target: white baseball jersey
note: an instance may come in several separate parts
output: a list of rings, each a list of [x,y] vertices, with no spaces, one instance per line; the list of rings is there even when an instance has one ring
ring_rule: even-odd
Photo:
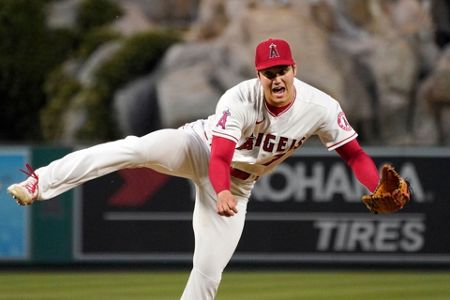
[[[258,79],[246,81],[228,90],[218,102],[216,113],[205,120],[201,120],[188,124],[183,129],[163,129],[152,132],[142,137],[130,136],[120,140],[101,144],[73,152],[34,171],[38,177],[39,200],[49,199],[94,178],[122,169],[147,167],[165,174],[189,178],[196,186],[196,203],[194,207],[193,222],[195,244],[193,267],[181,299],[186,300],[214,300],[225,267],[235,251],[243,230],[249,196],[254,185],[256,177],[267,173],[290,155],[312,135],[316,134],[330,151],[355,138],[356,134],[345,118],[338,103],[329,96],[298,80],[295,81],[296,98],[289,107],[277,116],[270,113],[265,103],[262,87]],[[218,215],[216,209],[216,194],[208,178],[210,152],[208,148],[213,136],[225,137],[237,143],[232,162],[232,167],[251,174],[250,179],[231,178],[231,190],[237,201],[238,213],[229,219]],[[27,185],[27,181],[20,184]]]
[[[330,96],[319,90],[297,79],[293,80],[296,92],[295,99],[290,106],[280,114],[275,117],[266,106],[262,86],[259,80],[255,78],[241,83],[228,90],[218,102],[215,115],[209,116],[205,132],[209,141],[212,135],[229,139],[237,143],[232,162],[232,167],[259,176],[268,173],[289,156],[309,138],[313,135],[318,135],[321,141],[330,151],[356,138],[357,134],[349,124],[338,102]]]

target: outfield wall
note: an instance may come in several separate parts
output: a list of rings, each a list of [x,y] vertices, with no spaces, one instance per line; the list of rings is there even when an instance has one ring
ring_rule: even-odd
[[[372,265],[450,265],[450,242],[448,230],[450,223],[450,148],[366,148],[378,165],[390,161],[410,182],[414,191],[414,198],[401,212],[390,215],[376,215],[369,213],[359,199],[365,191],[342,161],[336,155],[321,148],[304,148],[280,166],[275,172],[260,179],[256,185],[248,207],[247,221],[241,241],[232,261],[245,264],[264,264],[268,263],[338,265],[363,264]],[[0,228],[0,263],[110,263],[187,263],[191,261],[193,245],[192,216],[194,187],[186,180],[162,175],[146,169],[123,170],[94,180],[53,200],[24,208],[7,199],[5,189],[10,183],[22,179],[23,175],[17,171],[27,161],[38,167],[69,152],[72,149],[44,147],[28,148],[0,148],[1,183],[0,216],[5,221]]]

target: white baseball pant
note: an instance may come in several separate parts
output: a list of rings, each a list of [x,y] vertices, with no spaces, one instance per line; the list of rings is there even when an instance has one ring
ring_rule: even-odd
[[[192,126],[200,126],[198,122],[180,129],[164,129],[153,132],[139,138],[131,136],[121,140],[110,142],[73,152],[60,159],[53,161],[49,165],[35,170],[39,177],[40,200],[50,199],[87,181],[121,169],[128,168],[147,167],[166,174],[187,178],[192,180],[196,188],[196,196],[193,217],[193,225],[195,240],[195,246],[193,258],[193,267],[181,300],[205,300],[214,299],[221,280],[222,272],[231,258],[236,248],[243,229],[248,198],[254,182],[247,183],[232,178],[232,190],[238,201],[238,214],[232,217],[221,217],[216,212],[216,194],[211,185],[208,176],[208,169],[210,152],[204,137],[194,132]]]

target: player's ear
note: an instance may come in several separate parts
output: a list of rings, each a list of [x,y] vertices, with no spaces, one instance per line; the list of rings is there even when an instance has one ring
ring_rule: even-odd
[[[260,72],[259,71],[255,69],[256,73],[256,75],[260,80]]]
[[[292,67],[294,75],[295,77],[297,73],[297,69],[296,64],[293,64]]]

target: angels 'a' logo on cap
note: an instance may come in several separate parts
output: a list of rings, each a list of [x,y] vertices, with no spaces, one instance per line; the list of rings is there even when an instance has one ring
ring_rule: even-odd
[[[269,45],[270,50],[269,53],[269,58],[276,58],[280,57],[280,56],[277,49],[277,45],[273,43]]]

